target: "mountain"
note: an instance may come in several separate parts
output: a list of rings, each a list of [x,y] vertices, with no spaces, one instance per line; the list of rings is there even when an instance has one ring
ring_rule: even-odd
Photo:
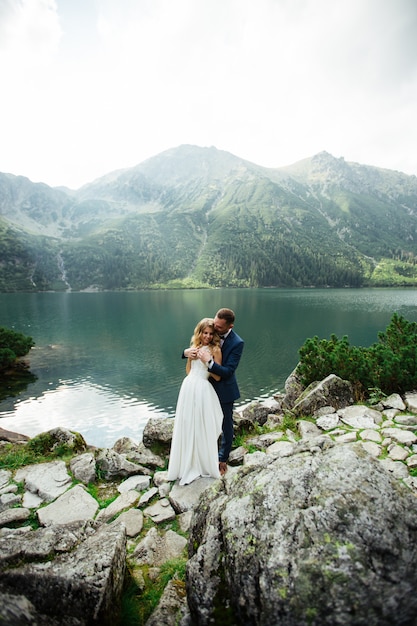
[[[349,162],[324,152],[282,168],[265,168],[218,149],[184,145],[166,151],[133,167],[112,172],[74,191],[34,183],[21,176],[0,173],[0,291],[86,289],[134,289],[168,287],[243,287],[264,286],[295,287],[316,286],[417,285],[417,178],[402,173]]]

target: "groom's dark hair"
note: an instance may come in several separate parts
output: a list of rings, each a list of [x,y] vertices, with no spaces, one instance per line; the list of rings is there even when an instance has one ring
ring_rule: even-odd
[[[229,324],[233,324],[235,320],[235,315],[233,311],[233,310],[226,308],[221,308],[216,314],[216,315],[219,319],[223,319]]]

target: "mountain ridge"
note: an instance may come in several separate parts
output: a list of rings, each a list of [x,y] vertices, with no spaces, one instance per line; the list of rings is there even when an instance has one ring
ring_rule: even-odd
[[[33,183],[25,177],[0,173],[0,230],[3,252],[0,265],[0,291],[59,289],[133,289],[166,287],[271,286],[297,287],[308,286],[417,285],[417,178],[395,171],[349,162],[323,151],[313,156],[281,168],[266,168],[214,147],[204,148],[186,144],[167,150],[132,167],[113,171],[75,190],[50,187],[44,183]],[[65,282],[61,277],[65,267]]]

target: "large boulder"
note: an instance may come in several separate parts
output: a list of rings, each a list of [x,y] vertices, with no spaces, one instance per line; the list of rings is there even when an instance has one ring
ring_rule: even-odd
[[[86,626],[92,624],[109,625],[116,624],[126,568],[126,537],[124,524],[102,526],[96,531],[93,525],[79,526],[58,526],[30,531],[24,535],[11,531],[0,539],[0,623],[5,625],[30,624],[53,626],[60,624]]]
[[[292,410],[295,415],[313,415],[315,412],[323,407],[330,406],[336,409],[344,408],[352,404],[354,400],[352,384],[348,381],[344,380],[333,374],[331,374],[318,383],[312,383],[298,398],[293,405]]]
[[[333,626],[337,625],[396,626],[417,624],[417,567],[417,500],[408,489],[389,473],[358,444],[317,446],[315,441],[296,444],[292,456],[264,459],[261,465],[247,464],[221,483],[217,490],[206,490],[199,506],[195,510],[190,530],[187,572],[187,595],[193,622],[202,626],[216,621],[218,614],[228,618],[227,624],[298,626]]]

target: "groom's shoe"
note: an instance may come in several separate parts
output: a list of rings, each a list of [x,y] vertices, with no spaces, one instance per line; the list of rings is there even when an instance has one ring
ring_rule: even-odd
[[[219,471],[221,476],[224,476],[227,471],[227,463],[225,462],[220,461],[219,464]]]

